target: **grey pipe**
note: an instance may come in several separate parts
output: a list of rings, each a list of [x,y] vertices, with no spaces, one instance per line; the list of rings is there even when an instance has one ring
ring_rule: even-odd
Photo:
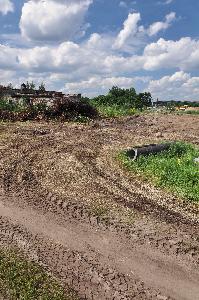
[[[138,157],[142,155],[146,156],[151,154],[155,154],[159,153],[163,151],[169,150],[170,148],[174,143],[172,142],[173,143],[157,144],[152,144],[139,147],[135,148],[133,148],[127,151],[127,155],[128,157],[135,161]]]

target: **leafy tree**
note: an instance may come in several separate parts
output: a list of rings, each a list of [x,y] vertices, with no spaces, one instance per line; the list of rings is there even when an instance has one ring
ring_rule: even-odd
[[[123,106],[130,107],[134,107],[134,105],[136,101],[136,96],[137,98],[136,92],[134,88],[126,89],[122,89],[116,86],[113,86],[111,90],[109,92],[108,96],[111,96],[111,100],[112,104],[122,105]]]
[[[30,88],[30,84],[27,80],[26,85],[26,89],[29,90]]]
[[[12,90],[13,88],[12,82],[11,84],[10,82],[7,86],[7,89]]]
[[[152,98],[151,93],[147,92],[143,92],[145,93],[140,93],[137,98],[138,102],[137,100],[137,106],[138,106],[137,108],[143,109],[144,107],[148,107],[152,106]]]
[[[34,82],[32,81],[33,82],[28,82],[27,80],[26,84],[23,84],[20,86],[24,88],[22,89],[31,90],[35,90],[35,86],[36,87]]]
[[[113,97],[117,98],[125,96],[126,92],[126,90],[124,89],[122,89],[116,86],[113,86],[112,89],[109,90],[109,95],[113,96]]]
[[[29,89],[34,90],[35,90],[35,86],[36,87],[34,82],[33,81],[29,83]]]
[[[39,91],[41,92],[45,92],[46,91],[45,86],[46,85],[42,82],[39,87]]]
[[[136,92],[134,88],[126,89],[122,89],[116,86],[113,86],[112,89],[110,89],[108,94],[106,95],[101,95],[93,99],[92,102],[97,104],[100,105],[110,106],[115,105],[122,106],[128,108],[135,107],[135,105],[137,98]]]
[[[27,89],[27,87],[25,83],[22,83],[21,85],[21,89],[22,91]]]

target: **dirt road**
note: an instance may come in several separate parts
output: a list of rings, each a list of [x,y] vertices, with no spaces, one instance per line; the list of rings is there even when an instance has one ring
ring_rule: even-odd
[[[37,261],[55,276],[78,291],[81,298],[90,299],[158,299],[195,300],[199,299],[199,264],[198,205],[188,203],[139,181],[122,170],[115,158],[115,153],[121,149],[125,149],[135,144],[153,142],[160,140],[180,139],[199,144],[199,120],[197,116],[147,115],[116,120],[100,121],[87,126],[70,124],[65,125],[49,124],[0,125],[1,139],[0,181],[1,185],[0,208],[0,245],[5,246],[16,246],[32,259]]]

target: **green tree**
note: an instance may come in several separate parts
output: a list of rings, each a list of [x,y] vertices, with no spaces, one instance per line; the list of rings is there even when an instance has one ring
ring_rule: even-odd
[[[30,84],[27,80],[26,85],[26,89],[29,90],[30,88]]]
[[[35,84],[33,81],[29,83],[29,89],[34,90],[35,90],[36,85]]]
[[[10,82],[7,86],[7,89],[12,90],[13,88],[12,82],[11,84]]]
[[[134,88],[127,89],[123,89],[116,86],[113,86],[109,91],[109,92],[106,96],[102,95],[99,96],[94,99],[98,104],[103,105],[115,105],[129,107],[134,107],[134,105],[136,101],[136,96],[137,98],[136,92]]]
[[[143,92],[145,93],[140,93],[137,97],[137,107],[135,108],[143,109],[143,108],[152,106],[152,98],[151,93],[147,92]]]
[[[39,87],[39,91],[41,92],[45,92],[46,91],[45,86],[46,85],[42,82]]]

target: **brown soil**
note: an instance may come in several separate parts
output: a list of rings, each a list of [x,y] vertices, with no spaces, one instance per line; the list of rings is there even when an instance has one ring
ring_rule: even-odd
[[[155,142],[163,140],[183,140],[199,144],[199,116],[179,115],[162,115],[158,114],[99,121],[88,125],[48,123],[0,124],[0,193],[0,246],[16,246],[30,258],[38,262],[65,284],[73,287],[82,299],[158,299],[195,300],[199,299],[199,230],[199,206],[178,198],[164,191],[158,190],[146,183],[142,182],[122,169],[115,157],[118,151],[139,144]]]

